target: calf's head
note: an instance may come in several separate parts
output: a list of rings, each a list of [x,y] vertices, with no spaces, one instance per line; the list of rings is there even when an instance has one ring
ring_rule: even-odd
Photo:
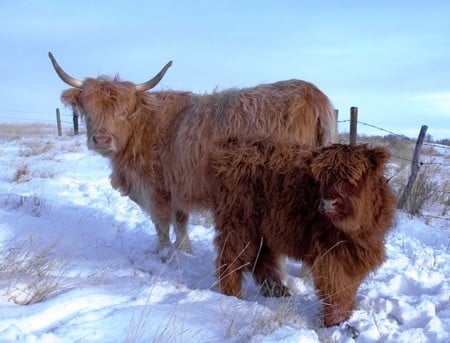
[[[366,145],[353,146],[336,144],[321,149],[314,156],[311,162],[311,171],[314,178],[319,185],[321,199],[319,207],[320,212],[331,220],[335,226],[348,233],[359,233],[367,222],[374,219],[373,217],[377,204],[380,200],[380,187],[387,182],[384,177],[384,167],[390,156],[388,150],[381,148],[370,148]]]
[[[63,92],[61,98],[63,103],[70,106],[85,118],[88,142],[88,147],[105,156],[109,156],[122,149],[125,145],[131,133],[130,128],[130,120],[134,114],[138,111],[139,99],[140,93],[144,92],[156,86],[160,81],[172,63],[171,61],[167,63],[163,69],[154,77],[150,80],[141,84],[136,84],[126,81],[122,81],[117,77],[112,79],[107,77],[87,78],[83,81],[78,80],[68,75],[59,65],[51,53],[48,54],[56,72],[64,82],[73,87]]]

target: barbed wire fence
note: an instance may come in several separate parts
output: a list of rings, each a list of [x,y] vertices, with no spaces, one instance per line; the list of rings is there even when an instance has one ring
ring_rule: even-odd
[[[51,112],[43,112],[19,110],[4,110],[0,109],[0,124],[22,124],[27,123],[40,125],[44,125],[49,127],[54,125],[56,120],[56,129],[59,137],[63,136],[63,125],[68,131],[68,126],[74,135],[79,135],[79,121],[81,117],[73,110],[71,114],[67,113],[61,113],[57,107],[54,115],[56,115],[55,119],[50,119]],[[9,116],[4,115],[9,113]],[[69,117],[71,118],[69,122]]]
[[[361,125],[376,129],[382,132],[388,133],[390,135],[408,142],[416,144],[415,143],[418,141],[413,139],[402,134],[396,133],[392,131],[370,124],[363,122],[358,120],[356,124]],[[423,145],[435,148],[446,149],[450,150],[450,146],[447,145],[428,142],[423,142]],[[419,165],[438,165],[446,167],[450,167],[450,162],[449,164],[440,162],[433,162],[419,161]],[[392,156],[400,160],[403,160],[407,162],[412,162],[412,159],[408,159],[400,156]],[[341,120],[337,123],[350,123],[350,119],[346,120]]]
[[[409,142],[414,143],[417,141],[413,139],[402,134],[396,133],[392,131],[364,122],[357,120],[358,125],[361,125],[375,129],[388,134],[390,135]],[[450,151],[450,146],[444,145],[445,144],[440,144],[428,142],[424,142],[423,145],[433,147],[445,149],[449,149]],[[352,120],[348,119],[346,120],[341,120],[337,122],[339,123],[348,123]],[[420,162],[423,164],[429,164],[426,162]],[[440,164],[438,163],[431,163],[434,164]],[[450,166],[450,164],[449,164],[445,166]],[[409,162],[411,162],[410,159]]]
[[[384,134],[412,144],[417,144],[417,139],[413,139],[403,134],[362,121],[358,120],[358,107],[351,107],[350,112],[350,119],[338,120],[338,110],[336,110],[336,119],[338,124],[342,124],[349,123],[349,140],[350,144],[355,144],[359,139],[360,143],[364,136],[357,136],[357,126],[363,126],[380,131]],[[0,113],[3,112],[14,113],[14,117],[18,122],[43,123],[50,125],[54,125],[56,120],[47,119],[43,119],[42,114],[47,116],[51,113],[24,111],[17,110],[13,111],[10,110],[6,111],[0,109]],[[72,127],[74,135],[79,133],[78,124],[80,118],[76,112],[72,111],[61,113],[59,109],[56,109],[56,119],[58,135],[62,136],[62,125]],[[417,156],[412,159],[393,154],[394,158],[410,163],[416,168],[415,173],[416,178],[420,167],[427,165],[430,166],[434,165],[445,168],[450,167],[450,163],[420,160],[419,149]],[[450,150],[450,146],[431,142],[426,142],[422,141],[422,145],[440,149],[446,149]],[[422,216],[442,220],[450,221],[450,218],[421,214]],[[442,194],[448,197],[448,202],[450,205],[450,191],[444,190],[437,190]],[[413,186],[415,179],[409,182],[411,187]]]
[[[337,124],[349,123],[349,144],[356,144],[358,139],[357,130],[358,125],[366,126],[384,133],[388,135],[415,145],[414,153],[412,159],[407,158],[393,154],[394,158],[411,163],[411,172],[408,181],[404,187],[400,194],[398,208],[402,209],[407,208],[411,199],[411,193],[416,181],[420,168],[425,165],[429,166],[434,165],[441,167],[450,167],[450,163],[431,161],[426,161],[420,160],[420,154],[422,145],[445,150],[450,150],[450,146],[428,142],[423,142],[428,128],[425,124],[421,128],[418,138],[415,140],[404,135],[364,122],[358,120],[358,107],[351,107],[350,112],[350,119],[342,120],[337,120]],[[436,189],[433,191],[447,197],[446,203],[450,206],[450,191]],[[450,221],[450,217],[437,216],[420,213],[424,217],[442,220]],[[336,120],[338,117],[338,112],[336,109]]]
[[[42,118],[42,116],[50,117],[55,115],[55,112],[39,112],[20,110],[0,110],[0,119],[3,119],[4,114],[8,113],[13,115],[6,118],[10,122],[15,122],[42,123],[50,125],[54,125],[56,123],[55,119],[46,118]],[[68,119],[73,117],[73,113],[61,113],[61,123],[71,125],[73,124],[73,120]]]

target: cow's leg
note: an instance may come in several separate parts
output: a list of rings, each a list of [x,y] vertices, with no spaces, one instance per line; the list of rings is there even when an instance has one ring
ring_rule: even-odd
[[[172,244],[170,240],[170,221],[166,220],[165,221],[159,220],[157,221],[153,220],[155,224],[155,228],[157,233],[158,241],[157,251],[162,261],[165,262],[170,258],[173,253],[173,249]]]
[[[334,262],[333,265],[314,265],[311,270],[314,282],[319,292],[320,297],[323,302],[324,307],[323,314],[323,320],[324,326],[328,327],[336,325],[349,318],[355,306],[355,298],[357,290],[361,282],[361,276],[350,275],[340,266]]]
[[[192,246],[188,235],[187,230],[189,215],[182,210],[175,211],[174,219],[173,223],[176,236],[175,247],[180,250],[190,254],[192,254]]]
[[[168,222],[166,223],[155,223],[156,233],[157,231],[158,243],[157,250],[160,251],[160,250],[170,248],[172,245],[170,240],[169,229],[170,226]]]
[[[250,266],[250,261],[253,260],[250,242],[242,235],[237,234],[236,231],[221,230],[221,228],[217,226],[219,233],[214,240],[217,248],[216,271],[220,290],[225,294],[235,296],[239,298],[242,296],[241,291],[244,271],[248,271]]]
[[[141,196],[138,200],[138,204],[148,212],[155,226],[156,232],[157,232],[158,242],[157,250],[162,261],[165,262],[172,256],[174,252],[170,237],[170,225],[172,220],[171,215],[171,200],[166,193],[159,191],[156,187],[152,187],[140,192]]]
[[[154,224],[158,239],[157,251],[161,255],[161,259],[165,262],[172,252],[172,245],[170,239],[170,204],[162,194],[156,191],[155,191],[153,187],[149,188],[141,187],[137,184],[130,184],[127,185],[130,185],[128,196],[133,201],[142,209],[149,214],[151,219]],[[119,186],[124,179],[120,179],[120,174],[113,174],[111,176],[111,181],[114,187],[118,187],[121,191],[124,186]]]
[[[256,282],[261,285],[261,294],[267,297],[279,297],[292,295],[289,290],[285,285],[287,272],[286,259],[284,256],[275,254],[263,245],[258,253],[258,257],[253,270],[253,275]]]

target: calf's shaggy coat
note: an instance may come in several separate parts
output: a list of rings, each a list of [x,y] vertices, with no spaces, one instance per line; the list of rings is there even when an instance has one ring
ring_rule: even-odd
[[[282,276],[277,264],[282,255],[304,261],[309,268],[320,297],[324,304],[323,320],[326,326],[338,324],[349,317],[355,305],[355,295],[358,287],[367,275],[385,260],[384,238],[394,219],[396,199],[384,176],[384,166],[389,157],[388,151],[383,148],[371,148],[364,146],[334,145],[317,150],[306,149],[294,144],[275,144],[262,140],[240,143],[236,140],[228,140],[210,155],[210,169],[211,189],[215,196],[213,209],[217,233],[215,240],[218,255],[216,265],[220,289],[225,294],[240,297],[243,272],[251,272],[258,283],[268,283],[279,292],[285,291],[281,281]]]
[[[103,77],[86,79],[82,81],[74,79],[64,72],[50,53],[49,55],[54,67],[61,79],[73,87],[63,92],[62,101],[75,109],[85,117],[89,148],[110,159],[112,167],[111,185],[133,200],[150,214],[157,231],[160,249],[170,247],[169,228],[172,222],[176,233],[175,247],[191,252],[191,245],[186,232],[189,212],[199,209],[208,209],[211,204],[205,176],[205,158],[220,137],[235,136],[244,137],[252,133],[278,141],[296,142],[312,146],[324,145],[333,142],[336,130],[336,122],[330,101],[319,89],[310,83],[298,80],[292,80],[257,86],[253,88],[229,90],[206,95],[198,95],[188,92],[165,91],[159,92],[145,92],[157,85],[172,63],[168,63],[151,81],[137,85],[131,82]]]

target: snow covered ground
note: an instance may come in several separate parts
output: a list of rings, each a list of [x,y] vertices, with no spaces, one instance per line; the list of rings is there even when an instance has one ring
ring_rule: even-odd
[[[350,319],[339,326],[326,329],[319,326],[320,304],[310,279],[299,277],[301,265],[298,261],[289,261],[290,284],[296,294],[288,298],[263,298],[251,278],[246,279],[244,301],[223,295],[218,291],[214,269],[215,251],[213,243],[214,231],[207,216],[199,214],[192,217],[189,229],[195,255],[176,253],[168,263],[162,263],[155,251],[157,240],[153,225],[137,206],[110,187],[109,180],[110,169],[106,160],[87,150],[84,135],[60,138],[49,136],[0,142],[0,342],[305,342],[450,342],[450,221],[435,220],[430,224],[399,211],[396,224],[387,239],[387,261],[378,271],[367,278],[358,291],[356,309]]]

